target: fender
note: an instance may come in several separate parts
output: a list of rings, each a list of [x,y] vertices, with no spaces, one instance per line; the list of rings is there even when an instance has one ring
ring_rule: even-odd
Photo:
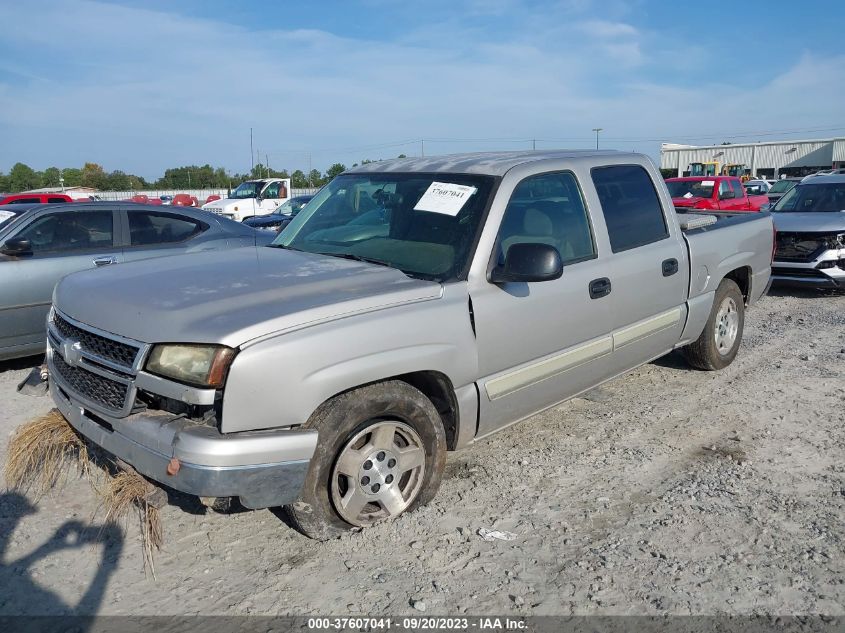
[[[441,298],[411,305],[401,305],[320,324],[273,337],[242,349],[233,363],[224,392],[220,429],[223,433],[251,430],[303,425],[321,403],[338,394],[365,384],[408,373],[423,371],[437,371],[448,377],[456,392],[473,383],[477,373],[477,348],[468,313],[468,297],[465,281],[446,285]]]

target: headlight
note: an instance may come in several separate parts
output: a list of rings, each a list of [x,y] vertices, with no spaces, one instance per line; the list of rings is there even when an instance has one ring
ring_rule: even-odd
[[[224,385],[229,367],[237,351],[229,347],[214,345],[168,344],[154,346],[146,363],[146,370],[152,373],[196,386],[219,388]]]

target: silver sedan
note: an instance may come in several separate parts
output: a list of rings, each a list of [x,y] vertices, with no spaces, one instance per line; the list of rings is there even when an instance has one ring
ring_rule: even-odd
[[[0,361],[43,352],[46,343],[45,322],[55,284],[67,274],[85,269],[156,257],[267,244],[276,236],[198,209],[152,206],[123,202],[97,202],[41,205],[27,208],[0,207]]]

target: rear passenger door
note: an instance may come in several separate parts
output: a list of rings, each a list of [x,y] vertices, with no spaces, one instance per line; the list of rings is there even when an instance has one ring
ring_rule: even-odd
[[[604,262],[600,260],[584,199],[575,174],[568,170],[527,176],[515,185],[500,224],[488,268],[501,264],[508,249],[516,243],[540,243],[554,246],[560,253],[564,266],[561,278],[549,281],[494,284],[487,278],[473,280],[469,285],[478,346],[480,406],[479,435],[484,435],[563,400],[601,381],[610,371],[612,311],[607,297],[588,298],[588,287],[592,281],[605,276]]]
[[[64,276],[74,272],[119,262],[121,256],[120,249],[114,242],[115,229],[114,214],[112,210],[76,210],[50,211],[46,210],[36,215],[6,239],[17,238],[30,240],[32,252],[15,257],[0,256],[0,347],[22,345],[45,340],[46,316],[50,306],[54,286]]]
[[[186,215],[171,212],[144,210],[122,210],[123,224],[124,256],[127,262],[163,256],[181,254],[197,248],[196,240],[211,228],[209,224]]]
[[[679,340],[685,322],[689,275],[687,249],[676,222],[667,222],[665,212],[675,213],[671,206],[664,208],[650,173],[642,165],[615,165],[591,168],[591,173],[605,223],[611,252],[602,256],[603,272],[609,281],[607,308],[612,322],[614,373],[624,371],[670,351]]]

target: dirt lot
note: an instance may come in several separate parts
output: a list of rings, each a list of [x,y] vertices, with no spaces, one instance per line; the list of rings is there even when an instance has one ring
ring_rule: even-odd
[[[273,511],[209,514],[189,499],[175,496],[163,512],[167,543],[156,559],[157,580],[143,571],[138,525],[129,524],[124,534],[100,531],[96,498],[85,482],[72,479],[61,494],[42,500],[32,514],[13,495],[0,498],[0,614],[78,612],[116,614],[352,614],[453,613],[582,614],[845,613],[845,295],[786,292],[767,297],[747,316],[745,343],[735,364],[720,373],[693,372],[674,354],[450,457],[442,489],[433,504],[395,522],[324,544],[309,541],[288,527]],[[13,388],[34,361],[0,364],[0,396],[6,413],[0,421],[0,455],[16,425],[51,408],[48,399],[19,396]],[[515,540],[487,542],[477,534],[481,527],[515,532]]]

